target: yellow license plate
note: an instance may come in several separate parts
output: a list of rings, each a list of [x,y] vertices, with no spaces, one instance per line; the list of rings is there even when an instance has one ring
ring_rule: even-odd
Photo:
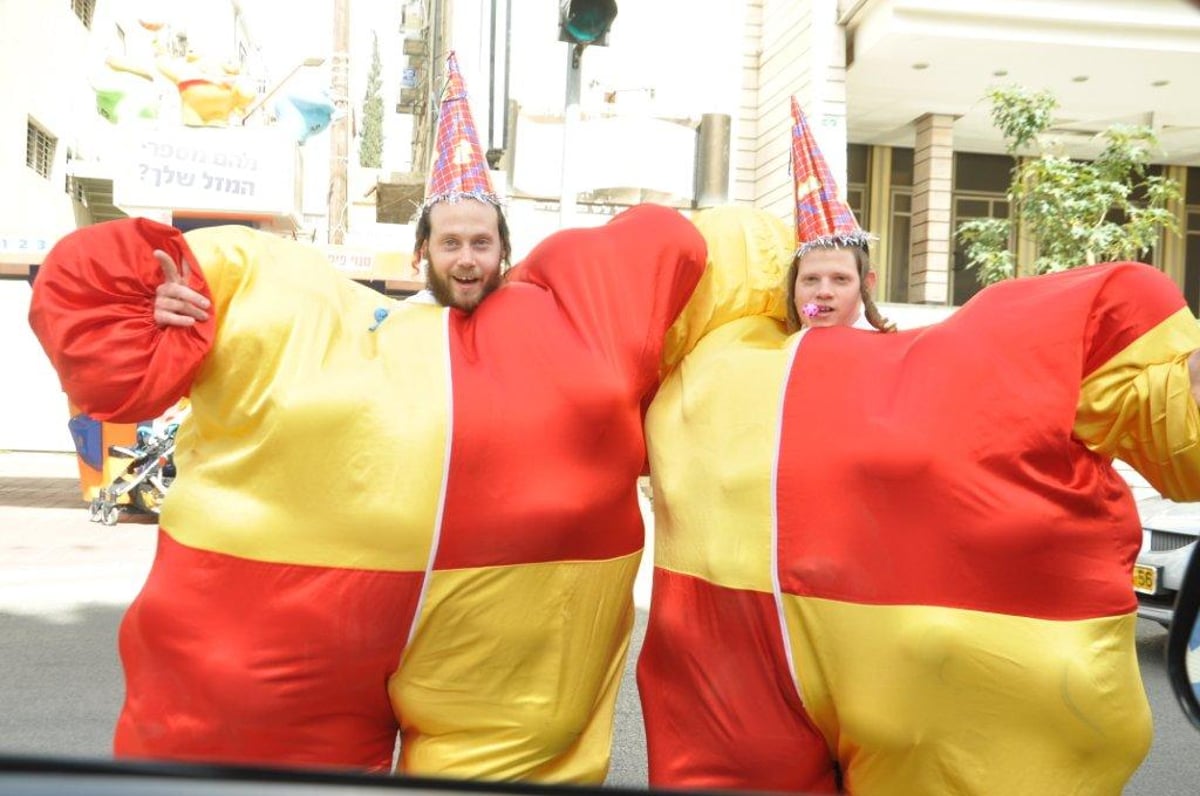
[[[1139,565],[1135,565],[1132,574],[1133,589],[1136,592],[1152,595],[1156,594],[1158,589],[1158,578],[1159,570],[1155,567]]]

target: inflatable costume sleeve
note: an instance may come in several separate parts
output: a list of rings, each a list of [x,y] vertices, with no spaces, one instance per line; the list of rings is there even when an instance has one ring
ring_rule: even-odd
[[[161,328],[154,321],[155,290],[164,278],[153,251],[161,248],[177,262],[186,261],[191,265],[188,285],[211,299],[212,295],[203,272],[179,230],[144,219],[124,219],[83,228],[65,237],[49,252],[36,277],[30,311],[30,323],[57,372],[65,392],[73,403],[95,419],[119,422],[136,422],[161,414],[189,390],[191,382],[212,345],[216,326],[213,318],[190,327]]]

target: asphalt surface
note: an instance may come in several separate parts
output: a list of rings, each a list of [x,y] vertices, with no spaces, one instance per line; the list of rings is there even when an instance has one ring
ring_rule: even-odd
[[[112,726],[124,693],[115,642],[118,622],[148,570],[153,554],[155,525],[127,520],[109,528],[89,521],[80,495],[73,455],[0,453],[0,673],[0,753],[100,758],[109,756]],[[1200,793],[1200,734],[1187,723],[1167,684],[1164,661],[1165,630],[1143,619],[1138,626],[1138,655],[1155,719],[1155,739],[1149,756],[1124,793],[1134,796],[1167,796]],[[645,742],[632,667],[644,632],[648,591],[648,566],[639,581],[637,601],[640,605],[633,646],[618,706],[613,762],[608,785],[640,789],[646,786]]]

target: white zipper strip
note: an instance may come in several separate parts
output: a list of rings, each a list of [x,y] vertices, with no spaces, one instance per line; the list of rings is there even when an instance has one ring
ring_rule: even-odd
[[[805,701],[797,673],[784,608],[780,578],[779,555],[778,490],[779,463],[783,433],[783,419],[787,391],[799,346],[808,329],[804,328],[795,337],[782,380],[776,429],[776,444],[771,475],[771,567],[772,591],[774,597],[779,625],[789,673],[802,705]]]
[[[449,307],[442,310],[446,344],[444,349],[445,369],[448,383],[447,400],[447,424],[442,476],[430,549],[419,596],[415,607],[408,637],[401,658],[401,663],[406,656],[418,629],[440,543],[444,515],[454,429],[454,409],[453,376],[450,353]]]

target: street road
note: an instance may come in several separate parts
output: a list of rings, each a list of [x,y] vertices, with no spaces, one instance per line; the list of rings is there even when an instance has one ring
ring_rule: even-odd
[[[70,474],[74,459],[57,456],[35,458],[0,453],[0,673],[0,753],[102,758],[109,754],[111,731],[123,694],[115,641],[120,616],[142,581],[152,559],[155,525],[123,523],[111,528],[89,522]],[[1127,796],[1166,796],[1196,793],[1200,779],[1200,734],[1187,723],[1169,688],[1163,658],[1165,630],[1143,619],[1138,626],[1138,655],[1155,718],[1156,739],[1147,759],[1126,790]],[[639,612],[634,644],[619,702],[613,765],[608,784],[626,787],[646,786],[645,744],[632,669],[645,625],[646,568],[638,589]]]

